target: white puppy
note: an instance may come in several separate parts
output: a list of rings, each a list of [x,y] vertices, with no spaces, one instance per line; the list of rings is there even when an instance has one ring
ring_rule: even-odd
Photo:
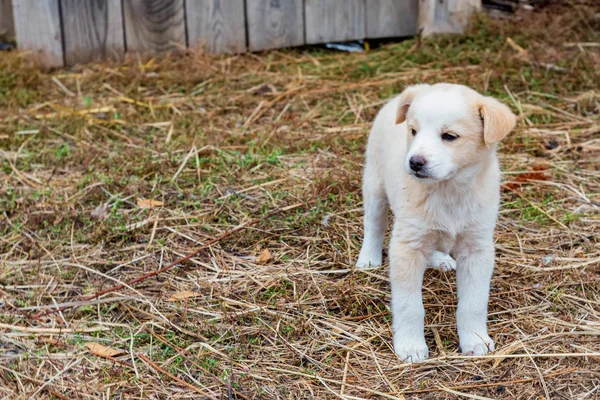
[[[487,333],[487,308],[490,282],[494,266],[494,245],[493,236],[499,205],[500,170],[495,147],[515,126],[516,118],[509,108],[493,98],[483,96],[465,86],[449,84],[409,86],[403,93],[386,104],[376,117],[368,142],[363,182],[364,214],[364,240],[357,263],[358,267],[380,266],[382,262],[382,248],[387,222],[388,206],[393,210],[394,218],[389,254],[394,342],[395,351],[403,361],[416,362],[429,357],[424,335],[424,309],[422,301],[422,281],[427,265],[447,270],[456,268],[458,293],[457,323],[461,349],[464,354],[482,355],[494,349],[494,343]]]

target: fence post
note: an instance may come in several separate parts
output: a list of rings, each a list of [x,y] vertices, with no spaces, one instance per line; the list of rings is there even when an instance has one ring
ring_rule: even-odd
[[[417,34],[417,21],[419,4],[419,0],[366,0],[366,32],[367,38],[380,38],[410,36]]]
[[[424,36],[435,33],[462,33],[467,25],[472,13],[481,9],[481,0],[419,0],[419,6],[418,29]]]
[[[305,0],[305,18],[306,44],[312,44],[336,41],[345,41],[361,39],[365,38],[365,4],[363,0]]]
[[[151,52],[182,49],[187,48],[184,6],[183,0],[123,0],[125,28],[127,51],[142,52]]]
[[[12,5],[12,0],[0,0],[0,36],[4,35],[7,39],[14,39],[14,27]]]
[[[59,0],[13,0],[13,10],[16,39],[18,47],[22,50],[30,50],[41,57],[41,61],[47,66],[52,67],[63,66],[64,62],[64,58],[62,42],[62,32],[59,9]]]
[[[61,8],[65,50],[65,60],[67,65],[86,62],[113,57],[121,57],[124,53],[124,38],[122,9],[120,0],[91,1],[87,0],[61,0]]]
[[[228,52],[239,53],[246,51],[245,12],[243,0],[186,0],[186,13],[188,32],[189,48],[196,48],[200,46],[204,46],[206,50],[212,53],[226,53]]]
[[[296,46],[304,44],[304,13],[302,0],[246,0],[247,25],[248,29],[249,47],[249,51],[255,51],[267,49]]]

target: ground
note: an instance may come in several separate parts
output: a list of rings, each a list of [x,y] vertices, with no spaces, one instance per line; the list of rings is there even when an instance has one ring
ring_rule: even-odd
[[[183,54],[153,59],[140,57],[51,71],[38,67],[28,54],[0,54],[0,267],[0,394],[5,398],[81,399],[202,398],[216,399],[329,398],[435,399],[444,398],[597,398],[600,394],[600,105],[600,9],[583,6],[520,12],[506,21],[478,15],[466,35],[390,43],[367,53],[346,54],[312,48],[230,56]],[[428,362],[404,365],[392,352],[387,266],[363,272],[354,268],[362,234],[360,183],[364,149],[369,126],[381,104],[408,84],[440,81],[461,83],[506,102],[519,117],[518,126],[499,149],[503,171],[502,204],[496,235],[497,264],[491,288],[489,327],[497,349],[490,357],[467,358],[459,354],[454,315],[456,304],[454,272],[430,271],[425,276],[426,335],[432,356]]]

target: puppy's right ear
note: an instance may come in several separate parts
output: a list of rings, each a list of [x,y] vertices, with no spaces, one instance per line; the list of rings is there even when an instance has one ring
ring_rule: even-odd
[[[431,85],[425,84],[417,84],[419,85],[408,86],[402,93],[399,98],[398,108],[396,115],[396,124],[400,124],[406,121],[406,117],[410,106],[412,102],[418,93]]]

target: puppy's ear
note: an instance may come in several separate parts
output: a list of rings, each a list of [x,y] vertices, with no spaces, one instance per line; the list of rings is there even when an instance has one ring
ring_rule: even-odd
[[[489,97],[485,97],[479,102],[478,107],[480,116],[483,123],[483,129],[484,141],[487,147],[489,147],[500,141],[511,132],[511,130],[515,127],[517,118],[510,109],[510,108],[494,98]]]
[[[406,117],[409,108],[416,95],[425,88],[431,86],[427,84],[419,84],[417,85],[409,86],[404,90],[400,96],[399,101],[398,107],[396,115],[396,124],[400,124],[406,121]]]

